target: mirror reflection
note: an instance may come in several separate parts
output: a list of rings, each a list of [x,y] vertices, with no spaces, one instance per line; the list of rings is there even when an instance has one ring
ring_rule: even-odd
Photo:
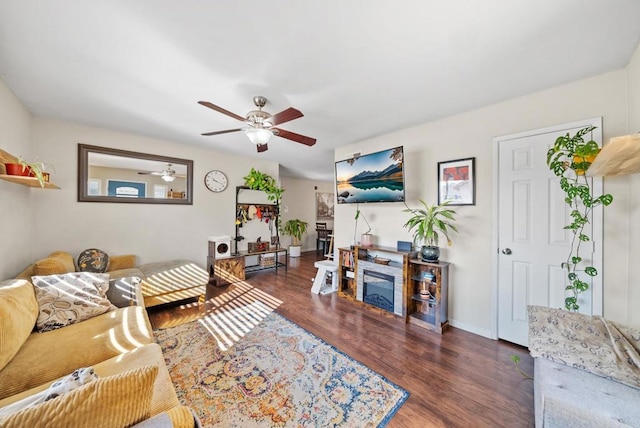
[[[79,163],[78,200],[84,202],[160,203],[169,204],[192,204],[192,193],[193,161],[189,160],[79,144]]]

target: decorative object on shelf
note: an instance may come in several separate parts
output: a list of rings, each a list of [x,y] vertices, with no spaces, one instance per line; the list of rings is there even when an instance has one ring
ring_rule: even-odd
[[[585,228],[593,209],[600,205],[607,206],[612,203],[614,197],[610,194],[605,194],[598,196],[592,194],[592,179],[584,175],[594,158],[600,151],[598,144],[592,140],[585,142],[584,137],[589,135],[596,127],[590,126],[579,130],[572,138],[568,133],[557,138],[553,147],[547,151],[547,164],[552,172],[560,179],[560,187],[566,194],[565,201],[570,209],[571,223],[563,228],[571,231],[573,235],[567,260],[560,265],[566,271],[569,282],[565,289],[573,292],[571,296],[565,298],[565,309],[573,311],[578,311],[580,307],[578,303],[579,294],[589,289],[589,284],[579,277],[578,271],[582,271],[591,278],[599,274],[594,266],[583,266],[580,252],[582,243],[592,241]]]
[[[447,202],[451,205],[475,205],[475,157],[470,158],[442,162],[438,162],[438,204],[441,205]]]
[[[354,236],[354,240],[353,244],[356,245],[358,244],[356,238],[358,222],[359,218],[362,218],[365,222],[368,228],[368,230],[361,235],[361,239],[360,246],[367,247],[371,247],[373,244],[373,236],[371,233],[371,227],[368,222],[365,216],[360,211],[358,206],[356,204],[356,213],[354,218],[355,220]]]
[[[292,245],[290,246],[289,253],[290,257],[300,257],[301,243],[302,235],[305,233],[308,227],[308,223],[298,219],[291,219],[286,222],[282,230],[283,234],[288,235],[292,237]]]
[[[223,191],[227,188],[228,184],[228,180],[226,176],[222,171],[216,170],[212,170],[207,173],[204,178],[204,183],[208,190],[218,193]]]
[[[414,215],[405,223],[403,227],[413,230],[413,238],[415,243],[423,242],[424,243],[421,249],[421,256],[423,261],[437,261],[440,254],[440,250],[438,246],[440,233],[447,239],[447,243],[450,247],[451,241],[449,235],[451,231],[457,232],[456,226],[454,225],[456,212],[447,208],[448,203],[430,206],[425,201],[421,200],[420,201],[425,209],[412,209],[408,207],[402,212],[408,212]]]
[[[269,246],[269,242],[265,241],[262,241],[260,237],[258,237],[256,241],[257,242],[249,242],[248,245],[248,251],[249,253],[260,252],[268,250]]]
[[[376,256],[374,258],[374,262],[378,264],[385,265],[387,265],[392,261],[389,259]]]
[[[42,162],[29,162],[20,157],[19,157],[16,163],[5,163],[5,168],[8,175],[12,175],[34,177],[38,180],[40,186],[44,188],[46,181],[47,183],[49,174],[47,172],[47,179],[44,177],[46,165]]]

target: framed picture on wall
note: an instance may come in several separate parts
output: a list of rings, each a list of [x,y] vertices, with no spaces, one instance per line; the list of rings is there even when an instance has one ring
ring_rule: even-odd
[[[319,220],[333,220],[334,216],[334,197],[333,193],[316,192],[316,218]]]
[[[442,162],[438,162],[438,205],[449,202],[449,205],[475,205],[475,157]]]

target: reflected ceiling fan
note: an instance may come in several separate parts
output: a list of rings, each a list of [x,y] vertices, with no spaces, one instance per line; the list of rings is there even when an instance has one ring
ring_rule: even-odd
[[[275,126],[304,116],[301,111],[291,107],[274,115],[262,110],[268,100],[262,96],[256,96],[252,99],[258,110],[251,111],[244,117],[240,116],[218,106],[206,101],[199,101],[198,103],[235,119],[245,123],[247,127],[204,133],[201,135],[205,136],[209,136],[240,131],[244,131],[247,136],[256,146],[258,152],[265,152],[268,148],[267,143],[273,135],[309,146],[313,146],[316,142],[316,139],[275,127]]]
[[[168,163],[166,168],[161,171],[138,171],[138,174],[143,175],[149,175],[160,176],[164,181],[169,182],[173,182],[177,178],[187,178],[183,175],[177,174],[175,170],[171,168],[173,164]]]

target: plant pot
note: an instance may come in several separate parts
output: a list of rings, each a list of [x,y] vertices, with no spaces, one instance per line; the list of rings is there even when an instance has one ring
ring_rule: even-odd
[[[374,236],[370,234],[362,234],[361,237],[360,247],[369,247],[373,246],[374,242]]]
[[[31,169],[28,167],[24,167],[23,169],[23,165],[15,163],[5,163],[6,174],[8,175],[21,176],[30,176],[31,174]]]
[[[292,257],[300,257],[301,253],[301,246],[289,246],[289,256]]]
[[[439,247],[435,246],[422,246],[421,249],[421,257],[423,261],[434,262],[438,261],[440,255],[440,251]]]

